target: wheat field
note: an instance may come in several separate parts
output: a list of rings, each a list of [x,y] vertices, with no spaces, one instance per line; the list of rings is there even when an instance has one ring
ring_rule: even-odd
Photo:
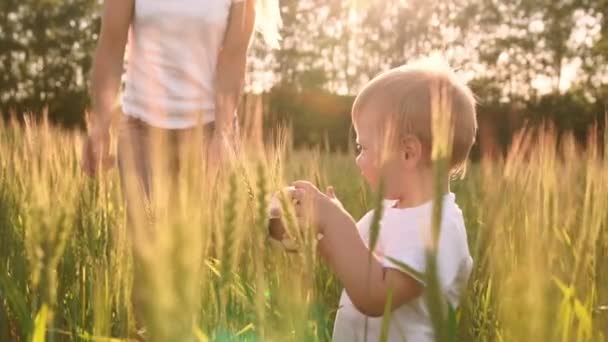
[[[244,150],[231,168],[213,180],[198,167],[180,177],[179,195],[172,198],[159,180],[158,195],[148,204],[155,217],[144,232],[129,228],[116,168],[94,180],[83,175],[78,164],[83,135],[61,130],[44,122],[0,123],[0,341],[120,341],[144,339],[154,341],[330,341],[341,286],[317,256],[311,232],[288,215],[288,227],[302,245],[298,253],[287,253],[268,240],[266,211],[270,194],[297,179],[309,179],[323,188],[331,183],[343,204],[356,219],[375,206],[377,196],[366,187],[354,163],[354,154],[315,150],[293,150],[289,133],[283,133],[262,151]],[[467,176],[451,185],[465,216],[471,251],[475,265],[466,295],[455,314],[441,321],[442,339],[453,341],[604,341],[608,338],[608,148],[598,144],[608,132],[593,132],[585,150],[568,134],[559,135],[548,126],[542,129],[528,129],[518,134],[504,159],[483,161],[469,165]],[[134,293],[140,298],[136,308],[132,299]]]

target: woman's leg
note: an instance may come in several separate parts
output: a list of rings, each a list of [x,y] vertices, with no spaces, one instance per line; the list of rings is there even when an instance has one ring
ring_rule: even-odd
[[[142,323],[142,319],[145,306],[141,293],[141,287],[144,283],[143,265],[136,246],[143,244],[151,232],[151,204],[152,164],[150,156],[150,128],[142,121],[133,117],[122,116],[118,137],[118,164],[120,175],[122,192],[126,207],[127,219],[127,231],[129,235],[132,249],[133,263],[133,281],[131,291],[131,302],[133,306],[133,322],[138,330]]]
[[[127,212],[127,221],[132,238],[139,233],[134,231],[136,227],[138,228],[147,226],[148,221],[145,214],[149,211],[152,179],[150,151],[150,131],[149,126],[142,121],[135,118],[124,116],[121,122],[118,138],[118,164],[120,175],[122,191],[126,206]]]
[[[213,133],[213,123],[199,128],[180,130],[170,130],[155,128],[138,119],[125,116],[122,120],[118,138],[118,160],[123,196],[125,200],[127,215],[127,227],[132,242],[133,260],[133,284],[131,297],[134,309],[136,324],[141,324],[146,307],[145,298],[142,294],[146,284],[146,274],[145,251],[149,251],[155,237],[154,224],[154,208],[159,205],[176,206],[167,211],[177,213],[180,201],[179,189],[189,187],[188,180],[198,175],[204,165],[205,150],[204,143]]]

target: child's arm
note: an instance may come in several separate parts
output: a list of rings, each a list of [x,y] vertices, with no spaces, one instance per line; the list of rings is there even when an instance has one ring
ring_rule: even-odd
[[[331,215],[325,219],[325,226],[323,230],[324,237],[318,245],[324,258],[343,284],[350,298],[359,311],[368,316],[375,317],[382,316],[388,295],[392,288],[392,297],[391,310],[408,302],[422,294],[423,286],[413,278],[405,273],[391,268],[386,268],[371,254],[359,235],[354,221],[351,216],[344,212]]]
[[[293,184],[303,193],[304,197],[313,198],[314,206],[314,213],[307,213],[312,217],[316,217],[315,222],[324,236],[319,243],[321,254],[341,281],[350,298],[359,311],[368,316],[377,317],[382,316],[389,293],[392,289],[392,309],[396,308],[421,295],[423,290],[423,285],[407,274],[392,268],[385,268],[370,252],[360,237],[354,220],[341,206],[337,205],[335,200],[323,194],[311,184],[307,182],[297,182]],[[303,204],[301,208],[307,208]]]

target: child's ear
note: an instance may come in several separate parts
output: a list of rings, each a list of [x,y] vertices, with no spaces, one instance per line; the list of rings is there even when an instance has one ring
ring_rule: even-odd
[[[417,137],[413,135],[409,134],[402,137],[401,142],[401,150],[405,161],[409,163],[413,162],[415,163],[419,160],[422,153],[422,145]]]

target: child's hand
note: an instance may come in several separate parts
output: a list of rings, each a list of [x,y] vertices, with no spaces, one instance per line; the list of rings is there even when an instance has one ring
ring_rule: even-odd
[[[328,186],[325,194],[332,202],[342,209],[344,209],[343,205],[342,204],[338,198],[336,197],[334,188],[332,187],[334,186]]]
[[[326,195],[323,193],[311,183],[306,181],[297,181],[293,183],[295,190],[291,192],[292,197],[295,201],[295,208],[296,214],[300,219],[317,227],[322,234],[326,225],[335,215],[339,215],[344,213],[343,207],[341,203],[335,195],[333,187],[328,187]]]

